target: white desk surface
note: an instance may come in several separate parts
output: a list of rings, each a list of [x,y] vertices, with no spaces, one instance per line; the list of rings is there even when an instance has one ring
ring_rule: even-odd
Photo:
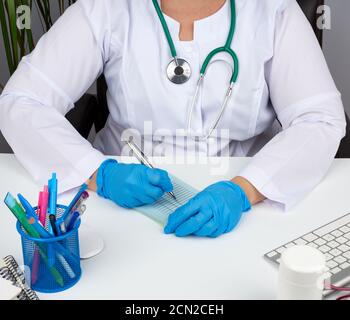
[[[87,210],[82,222],[92,227],[103,236],[106,247],[99,256],[82,262],[83,275],[77,285],[65,292],[51,295],[39,294],[41,299],[236,299],[275,299],[277,268],[262,258],[263,254],[272,249],[307,232],[349,212],[350,160],[335,160],[333,165],[325,180],[300,204],[290,212],[286,213],[266,203],[260,204],[244,216],[238,228],[233,232],[217,239],[189,238],[180,238],[164,235],[160,226],[148,218],[134,211],[119,208],[112,203],[92,194],[87,204]],[[3,199],[8,191],[14,194],[21,192],[34,204],[37,200],[39,187],[34,184],[28,174],[12,155],[0,155],[0,198]],[[229,170],[222,176],[209,176],[210,164],[192,165],[162,165],[162,167],[200,189],[215,181],[233,177],[249,159],[234,158],[221,160],[229,160]],[[15,228],[15,219],[0,200],[0,256],[14,255],[20,264],[22,260],[20,239]],[[61,202],[66,203],[72,198],[65,195]]]

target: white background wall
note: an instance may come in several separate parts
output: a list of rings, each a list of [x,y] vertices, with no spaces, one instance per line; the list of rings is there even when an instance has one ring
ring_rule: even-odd
[[[330,6],[332,14],[332,29],[329,31],[325,31],[324,38],[324,52],[331,71],[338,87],[343,96],[343,100],[345,108],[348,114],[350,114],[350,0],[326,0],[326,4]],[[5,83],[9,76],[6,65],[6,59],[4,53],[2,40],[0,40],[0,83]],[[0,134],[0,152],[7,152],[10,150]],[[39,26],[35,26],[35,30],[39,30]]]

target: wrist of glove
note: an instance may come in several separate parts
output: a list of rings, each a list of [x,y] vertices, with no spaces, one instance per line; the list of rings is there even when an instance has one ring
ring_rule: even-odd
[[[234,229],[239,222],[243,213],[251,210],[251,205],[244,191],[236,184],[230,181],[224,181],[213,184],[205,189],[183,206],[177,209],[174,213],[170,215],[166,226],[164,232],[168,234],[173,233],[177,236],[182,237],[190,235],[215,238]]]
[[[160,169],[152,169],[143,165],[135,164],[125,164],[119,163],[115,160],[106,160],[100,167],[97,174],[97,192],[100,196],[113,201],[120,206],[126,208],[132,208],[153,203],[163,196],[165,192],[169,192],[173,190],[172,184],[167,172]]]

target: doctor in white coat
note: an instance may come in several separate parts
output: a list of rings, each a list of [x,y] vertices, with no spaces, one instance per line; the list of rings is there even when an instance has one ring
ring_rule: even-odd
[[[107,155],[120,155],[123,147],[121,137],[126,128],[140,132],[143,142],[151,143],[158,156],[179,151],[206,156],[226,155],[233,156],[253,156],[252,161],[231,181],[221,181],[208,187],[170,216],[164,232],[184,236],[191,235],[215,237],[230,231],[237,225],[243,214],[258,202],[268,199],[288,209],[297,203],[321,181],[331,164],[345,131],[345,120],[341,97],[330,74],[320,47],[306,18],[295,0],[80,0],[69,9],[40,41],[33,53],[23,59],[15,73],[9,81],[0,99],[0,128],[19,160],[39,184],[43,184],[52,172],[57,172],[62,192],[80,185],[91,177],[90,188],[121,206],[130,208],[153,202],[173,188],[167,172],[157,169],[149,169],[141,165],[128,165],[109,159]],[[67,121],[64,116],[102,72],[106,78],[108,86],[107,98],[110,114],[106,126],[97,136],[93,145],[83,139]],[[206,71],[197,99],[193,98],[205,59],[215,48],[231,49],[214,55]],[[281,124],[283,130],[269,141],[269,132],[276,117]],[[229,96],[225,108],[221,109],[223,98],[228,91]],[[145,133],[145,122],[152,124],[152,128]],[[222,111],[222,116],[214,127],[218,114]],[[178,139],[180,132],[185,132],[183,139]],[[186,145],[187,139],[195,142]],[[231,89],[226,91],[232,79]]]

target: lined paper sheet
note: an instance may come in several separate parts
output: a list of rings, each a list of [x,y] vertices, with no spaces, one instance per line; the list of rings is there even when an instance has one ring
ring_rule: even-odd
[[[175,176],[170,177],[174,187],[174,193],[177,200],[173,199],[169,194],[164,194],[164,196],[155,203],[141,207],[135,209],[145,215],[164,226],[167,222],[168,216],[172,213],[178,208],[186,203],[199,192],[194,188]]]

